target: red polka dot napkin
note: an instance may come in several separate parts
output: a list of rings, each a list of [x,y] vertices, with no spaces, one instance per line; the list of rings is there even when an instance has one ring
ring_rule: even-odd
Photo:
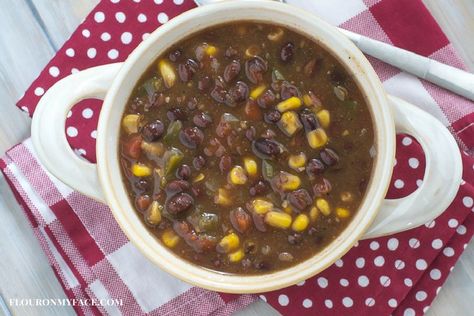
[[[454,201],[442,215],[424,226],[394,235],[360,242],[333,265],[315,277],[288,288],[260,295],[229,295],[216,293],[193,287],[170,276],[148,262],[127,239],[120,230],[107,207],[72,190],[45,171],[39,163],[29,140],[12,148],[0,162],[0,167],[31,224],[34,231],[68,297],[79,299],[122,299],[122,305],[74,306],[78,314],[173,315],[227,315],[259,298],[266,301],[284,315],[316,314],[320,315],[345,314],[364,315],[421,315],[426,311],[474,233],[473,197],[474,169],[474,104],[464,99],[376,60],[370,59],[388,92],[405,99],[431,113],[447,126],[456,138],[463,153],[464,180]],[[123,60],[154,29],[180,13],[194,7],[192,1],[172,0],[103,0],[88,16],[33,83],[18,104],[21,109],[31,114],[42,95],[55,82],[71,73],[94,66]],[[464,67],[449,42],[420,0],[349,0],[313,1],[291,0],[291,4],[303,7],[333,24],[441,61],[460,68]],[[420,146],[410,137],[399,135],[397,139],[397,161],[388,198],[401,197],[413,191],[422,183],[425,161]],[[75,106],[68,117],[66,132],[71,145],[79,155],[95,161],[94,139],[101,103],[96,100],[86,100]]]

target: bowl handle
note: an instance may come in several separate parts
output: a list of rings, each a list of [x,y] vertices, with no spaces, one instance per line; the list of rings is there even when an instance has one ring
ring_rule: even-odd
[[[377,216],[363,238],[370,238],[382,236],[402,231],[422,225],[432,220],[441,214],[452,202],[462,181],[462,164],[460,151],[454,138],[445,126],[433,116],[411,104],[393,96],[388,97],[394,115],[397,133],[405,133],[414,137],[420,144],[424,150],[426,161],[425,173],[422,185],[412,193],[404,198],[384,200]]]
[[[96,165],[85,160],[76,155],[68,143],[65,133],[65,125],[68,112],[76,103],[84,99],[91,98],[103,99],[120,68],[123,63],[116,63],[107,65],[90,68],[68,76],[55,83],[43,96],[38,104],[33,116],[31,130],[33,146],[40,161],[47,170],[64,183],[78,191],[101,202],[105,202],[99,182]]]

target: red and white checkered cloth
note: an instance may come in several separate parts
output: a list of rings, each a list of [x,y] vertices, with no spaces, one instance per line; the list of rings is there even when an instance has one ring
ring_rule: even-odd
[[[421,227],[391,236],[361,242],[324,272],[298,285],[259,296],[283,314],[296,315],[306,313],[326,315],[337,314],[415,315],[424,313],[474,233],[473,195],[474,171],[474,104],[376,60],[370,59],[388,92],[412,102],[435,116],[451,130],[463,151],[464,182],[451,206],[436,220]],[[258,296],[220,294],[193,287],[174,278],[154,266],[144,258],[122,233],[107,207],[70,189],[46,172],[38,162],[30,142],[27,140],[8,151],[0,166],[25,213],[60,282],[69,298],[122,299],[123,306],[75,306],[77,314],[144,315],[226,315],[254,301]],[[190,0],[160,0],[108,1],[102,0],[51,61],[18,103],[19,107],[31,114],[42,95],[56,81],[72,72],[101,64],[123,60],[146,35],[170,18],[194,6]],[[301,6],[333,24],[422,54],[460,68],[464,68],[450,44],[420,0],[351,0],[313,1],[291,0],[291,4]],[[389,197],[401,197],[415,190],[422,180],[425,162],[420,146],[410,138],[400,135],[397,139],[397,159]],[[100,101],[86,100],[74,107],[68,120],[66,131],[70,142],[77,152],[90,160],[95,161],[95,130],[100,107]]]

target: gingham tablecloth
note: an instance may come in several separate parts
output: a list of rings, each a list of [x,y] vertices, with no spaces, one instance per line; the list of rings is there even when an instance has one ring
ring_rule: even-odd
[[[72,190],[46,172],[36,159],[30,139],[12,148],[0,162],[0,167],[23,209],[68,298],[122,299],[123,306],[75,306],[77,314],[144,315],[227,315],[261,297],[284,315],[316,314],[321,315],[343,314],[400,315],[410,316],[424,313],[432,301],[474,232],[473,195],[474,172],[472,155],[474,148],[474,104],[376,60],[369,58],[388,92],[412,102],[435,116],[451,130],[463,151],[464,181],[453,203],[443,215],[424,226],[391,236],[361,242],[324,272],[295,286],[261,295],[234,295],[220,294],[193,287],[170,276],[148,262],[122,233],[107,207]],[[195,6],[191,1],[175,0],[117,0],[107,1],[103,0],[89,15],[32,84],[18,103],[19,108],[32,114],[38,101],[47,89],[59,79],[81,69],[125,59],[137,44],[158,26],[180,13]],[[464,68],[449,42],[420,0],[351,0],[313,1],[291,0],[291,4],[301,6],[333,24],[410,50],[460,68]],[[397,137],[397,160],[389,197],[401,197],[415,190],[422,180],[425,163],[421,148],[412,138],[401,135]],[[85,100],[73,108],[67,122],[67,136],[74,149],[91,161],[95,160],[94,142],[100,101]]]

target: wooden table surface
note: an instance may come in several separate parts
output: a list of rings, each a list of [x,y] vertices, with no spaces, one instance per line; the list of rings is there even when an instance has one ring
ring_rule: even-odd
[[[15,107],[15,103],[44,66],[87,14],[99,0],[0,0],[0,156],[12,146],[29,136],[30,130],[30,119]],[[65,298],[63,291],[47,261],[22,212],[4,179],[0,176],[0,293],[7,302],[9,298]],[[447,1],[443,0],[423,0],[441,26],[472,72],[474,70],[474,0]],[[474,315],[474,244],[472,240],[427,314],[432,315]],[[75,315],[72,307],[19,307],[9,306],[10,311],[16,315]],[[276,311],[263,302],[257,302],[236,314],[241,315],[278,315]],[[0,299],[0,315],[2,315],[2,303]]]

